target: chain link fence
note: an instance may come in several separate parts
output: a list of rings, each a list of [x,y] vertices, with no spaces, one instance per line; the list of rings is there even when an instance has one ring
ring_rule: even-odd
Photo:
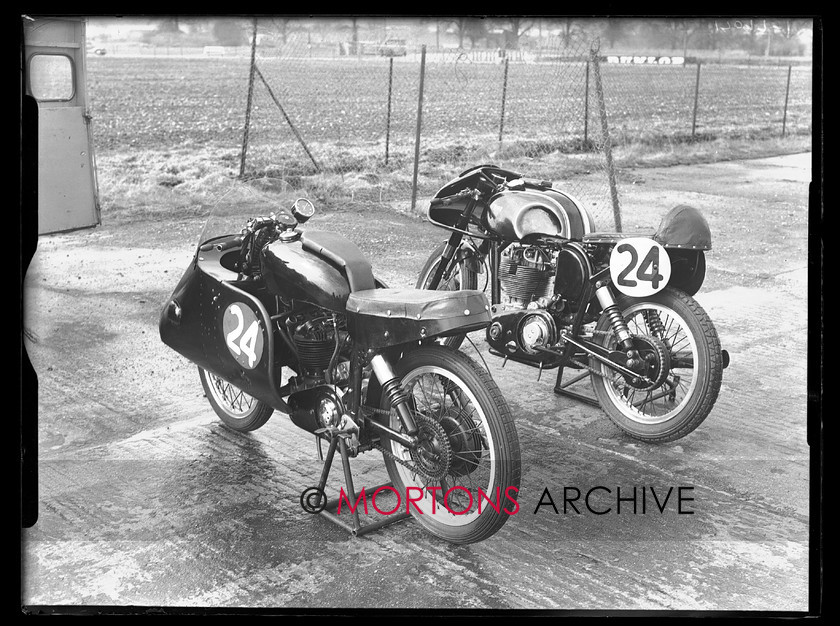
[[[96,57],[91,79],[98,142],[117,146],[126,138],[125,114],[143,117],[145,139],[173,142],[207,130],[183,116],[215,116],[215,138],[240,150],[238,169],[242,177],[270,176],[330,207],[378,202],[399,211],[422,213],[436,190],[466,168],[488,162],[534,178],[548,180],[577,198],[591,211],[600,230],[620,229],[620,190],[615,169],[623,151],[643,142],[667,149],[669,144],[719,138],[778,137],[811,133],[812,71],[810,67],[743,65],[686,62],[666,64],[653,57],[612,57],[599,50],[599,42],[583,32],[564,37],[543,38],[538,50],[450,49],[398,41],[389,47],[349,40],[349,33],[325,27],[323,33],[286,29],[280,19],[235,20],[243,39],[257,45],[186,47],[178,45],[109,48],[107,57]],[[164,76],[161,93],[151,92]]]
[[[290,38],[283,47],[255,47],[241,175],[273,175],[286,181],[291,188],[303,187],[325,198],[348,198],[353,202],[380,202],[404,211],[424,211],[428,200],[443,184],[474,164],[493,163],[530,177],[553,181],[590,207],[597,221],[612,229],[615,192],[611,193],[603,127],[596,99],[590,42],[582,39],[544,52],[545,62],[535,63],[522,54],[496,50],[428,50],[422,46],[407,46],[399,56],[387,56],[336,46],[337,55],[317,58],[307,40]]]
[[[730,138],[779,137],[788,134],[809,134],[811,130],[812,72],[811,67],[791,66],[743,66],[694,62],[680,65],[639,65],[606,62],[601,68],[613,144],[619,145],[642,142],[664,143],[726,136]]]

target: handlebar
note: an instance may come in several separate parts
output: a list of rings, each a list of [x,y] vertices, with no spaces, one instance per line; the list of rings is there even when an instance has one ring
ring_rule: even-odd
[[[457,193],[440,198],[435,198],[430,201],[430,206],[433,207],[442,205],[446,206],[457,200],[459,200],[467,196],[471,197],[474,200],[479,200],[481,193],[477,190],[466,188]]]
[[[430,208],[448,205],[467,196],[471,197],[475,201],[506,189],[525,189],[529,185],[540,188],[551,188],[554,184],[549,181],[520,177],[513,179],[507,179],[492,173],[483,172],[479,167],[480,176],[477,182],[477,189],[465,188],[454,194],[439,198],[435,198],[430,201]]]
[[[200,246],[198,250],[205,252],[212,250],[220,252],[233,248],[236,248],[241,246],[243,239],[241,235],[234,238],[218,244],[210,243],[206,243]]]

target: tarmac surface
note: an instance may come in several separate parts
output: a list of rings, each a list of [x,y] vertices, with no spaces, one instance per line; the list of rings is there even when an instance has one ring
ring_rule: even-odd
[[[808,426],[808,332],[819,332],[819,312],[808,310],[807,241],[802,233],[786,246],[739,259],[751,280],[708,283],[695,297],[710,315],[731,358],[717,403],[708,419],[691,435],[668,444],[649,445],[625,437],[600,409],[552,394],[554,374],[509,363],[506,367],[475,343],[512,409],[520,441],[523,468],[518,510],[495,536],[478,544],[455,546],[436,540],[410,518],[357,538],[325,518],[304,513],[298,502],[302,490],[316,483],[321,469],[312,437],[279,413],[251,435],[225,429],[204,400],[195,368],[159,344],[156,316],[192,254],[189,236],[177,249],[139,244],[128,251],[110,246],[111,231],[105,225],[93,231],[44,236],[26,278],[24,328],[27,350],[38,377],[38,523],[21,531],[21,604],[27,612],[73,612],[84,607],[165,607],[213,610],[246,607],[266,610],[335,612],[347,609],[491,609],[739,611],[806,612],[817,564],[811,510],[814,433]],[[676,186],[698,206],[739,206],[756,201],[775,182],[774,201],[807,219],[810,154],[787,157],[643,171],[646,183],[628,192],[628,202],[651,203],[663,215]],[[380,455],[369,452],[352,461],[356,486],[379,484],[387,479]],[[564,487],[582,491],[605,486],[592,510],[563,509]],[[414,279],[382,258],[389,285]],[[431,246],[420,240],[418,255],[409,261],[417,267]],[[710,256],[708,275],[729,271]],[[329,483],[336,492],[343,483],[337,465]],[[661,511],[653,505],[653,496],[672,495]],[[636,489],[636,502],[616,501],[619,488],[624,499]],[[558,510],[546,505],[546,489]],[[730,185],[709,185],[712,177]]]

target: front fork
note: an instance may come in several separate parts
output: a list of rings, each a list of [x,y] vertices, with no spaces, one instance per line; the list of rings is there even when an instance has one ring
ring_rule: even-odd
[[[462,241],[463,235],[467,230],[471,216],[478,206],[478,195],[474,193],[470,197],[460,217],[458,222],[453,230],[441,256],[441,260],[436,269],[431,281],[426,285],[425,289],[435,290],[437,289],[443,276],[450,266]]]

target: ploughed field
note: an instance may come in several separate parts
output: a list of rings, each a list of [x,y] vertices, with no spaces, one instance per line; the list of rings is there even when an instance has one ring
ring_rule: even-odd
[[[810,133],[812,69],[793,67],[788,91],[788,67],[702,65],[694,118],[696,66],[623,66],[604,64],[600,65],[611,137],[618,142],[691,136],[693,122],[698,136],[781,135],[786,92],[788,96],[785,133]],[[249,58],[222,58],[93,56],[87,59],[89,101],[97,150],[109,150],[133,147],[152,148],[212,144],[237,147],[242,145],[249,91]],[[291,139],[295,130],[307,144],[369,145],[387,140],[396,148],[413,148],[416,129],[420,60],[400,59],[392,64],[386,58],[358,59],[258,58],[259,73],[254,78],[248,140],[257,144]],[[600,133],[594,74],[590,72],[588,92],[585,63],[510,64],[506,76],[503,64],[459,62],[435,63],[426,63],[423,105],[424,148],[433,147],[436,141],[469,143],[472,139],[498,136],[503,129],[506,142],[528,141],[559,142]]]

